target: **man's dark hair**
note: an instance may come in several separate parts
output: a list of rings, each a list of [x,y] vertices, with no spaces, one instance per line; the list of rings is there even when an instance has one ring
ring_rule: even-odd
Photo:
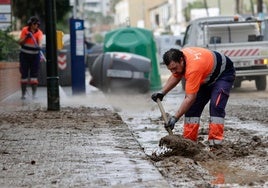
[[[40,25],[40,21],[39,20],[36,16],[34,16],[30,17],[31,18],[27,21],[27,25],[30,26],[33,24],[37,24]]]
[[[165,52],[163,56],[163,61],[167,67],[169,65],[171,61],[180,62],[181,57],[182,58],[184,59],[184,57],[183,52],[177,49],[171,48],[171,49]]]

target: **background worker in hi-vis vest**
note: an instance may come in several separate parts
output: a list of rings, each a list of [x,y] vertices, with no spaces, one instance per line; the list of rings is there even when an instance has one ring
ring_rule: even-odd
[[[40,23],[39,19],[36,17],[32,17],[27,21],[27,26],[23,27],[21,33],[19,41],[20,46],[21,44],[20,57],[20,65],[21,81],[22,99],[25,99],[26,89],[28,84],[30,84],[32,89],[32,95],[34,99],[36,96],[36,92],[38,84],[38,75],[40,64],[40,54],[41,46],[42,42],[43,32],[39,29]]]

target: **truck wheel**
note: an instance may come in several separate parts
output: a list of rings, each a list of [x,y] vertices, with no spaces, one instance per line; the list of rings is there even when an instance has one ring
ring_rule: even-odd
[[[234,88],[240,88],[241,86],[241,80],[235,80],[234,83]]]
[[[255,79],[255,83],[257,90],[262,91],[266,89],[266,83],[267,85],[266,80],[266,76],[260,76]]]

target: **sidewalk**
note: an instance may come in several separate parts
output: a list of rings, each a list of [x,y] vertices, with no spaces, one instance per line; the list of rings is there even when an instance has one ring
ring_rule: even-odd
[[[152,164],[127,126],[114,112],[108,103],[104,106],[99,106],[98,100],[104,104],[105,99],[99,91],[87,88],[86,96],[80,96],[74,97],[70,101],[71,87],[60,88],[61,104],[61,110],[58,112],[48,112],[46,109],[47,104],[46,87],[38,88],[38,99],[33,101],[30,96],[24,101],[20,101],[20,92],[15,93],[0,103],[0,138],[1,140],[0,159],[1,164],[0,187],[117,187],[169,187],[167,182]]]

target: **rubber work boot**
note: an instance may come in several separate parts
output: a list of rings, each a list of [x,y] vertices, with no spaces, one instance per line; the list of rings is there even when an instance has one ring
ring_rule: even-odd
[[[34,99],[38,98],[36,96],[37,86],[38,85],[34,84],[32,86],[31,84],[32,90],[32,98]]]
[[[26,99],[25,94],[26,96],[26,92],[27,84],[23,83],[21,85],[22,96],[21,97],[22,100]]]

